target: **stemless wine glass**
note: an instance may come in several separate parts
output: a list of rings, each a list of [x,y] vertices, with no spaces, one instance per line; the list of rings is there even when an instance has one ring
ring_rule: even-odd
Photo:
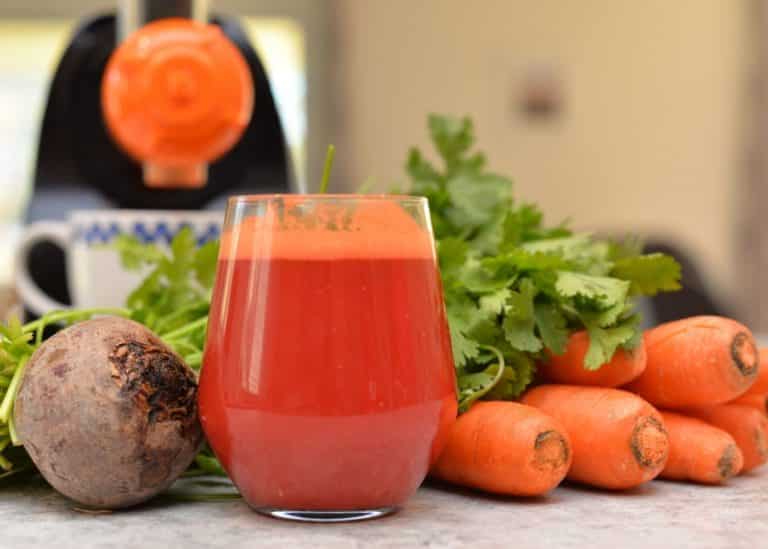
[[[200,415],[209,443],[247,502],[257,511],[281,518],[316,521],[345,521],[377,517],[397,509],[416,491],[441,447],[456,413],[455,376],[426,199],[402,196],[314,195],[237,196],[230,200],[225,221],[200,386]]]

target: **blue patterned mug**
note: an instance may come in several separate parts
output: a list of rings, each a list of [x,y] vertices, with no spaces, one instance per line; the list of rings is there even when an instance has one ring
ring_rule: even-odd
[[[27,270],[28,255],[34,245],[43,241],[53,242],[66,251],[68,285],[74,308],[110,307],[122,307],[128,295],[138,284],[146,273],[125,271],[116,252],[110,245],[118,235],[131,235],[146,243],[152,243],[167,247],[175,235],[186,226],[192,229],[199,245],[219,237],[223,220],[222,212],[140,210],[85,210],[72,212],[67,221],[40,221],[26,227],[17,254],[15,284],[21,300],[30,311],[38,316],[54,310],[70,308],[45,294],[35,283]]]

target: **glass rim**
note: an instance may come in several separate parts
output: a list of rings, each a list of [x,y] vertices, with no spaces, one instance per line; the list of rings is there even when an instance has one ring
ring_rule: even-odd
[[[270,193],[268,194],[247,194],[230,196],[227,201],[228,206],[243,204],[252,204],[286,198],[292,199],[301,198],[320,202],[325,201],[339,200],[383,202],[394,202],[404,204],[418,204],[427,202],[427,198],[422,196],[417,196],[398,194],[387,194],[383,193],[373,194],[333,193],[319,194],[321,193],[309,193],[305,194],[295,193]]]

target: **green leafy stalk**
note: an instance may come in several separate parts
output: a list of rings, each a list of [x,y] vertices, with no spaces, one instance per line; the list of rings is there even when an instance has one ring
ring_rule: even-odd
[[[21,329],[25,333],[41,332],[47,326],[61,324],[68,324],[92,318],[98,316],[116,316],[129,317],[131,314],[131,310],[124,308],[91,308],[93,309],[56,311],[47,314],[35,321],[25,324]]]
[[[18,367],[14,375],[4,398],[0,406],[0,422],[8,424],[13,409],[13,405],[20,386],[26,363],[29,357],[24,357],[20,362]],[[2,452],[2,448],[0,448],[0,453]]]
[[[13,446],[21,446],[22,442],[19,437],[15,427],[14,418],[12,414],[9,417],[8,426],[7,428],[10,439]]]
[[[331,171],[332,169],[335,153],[335,149],[334,145],[329,145],[327,151],[321,182],[319,189],[319,194],[326,194],[328,189]]]
[[[196,456],[195,461],[197,465],[200,469],[208,474],[213,475],[227,477],[226,473],[215,457],[211,455],[206,455],[205,453],[201,453]]]
[[[463,412],[467,410],[474,402],[484,396],[494,388],[501,380],[506,366],[502,353],[494,347],[483,345],[478,345],[478,347],[483,348],[493,353],[496,361],[481,372],[473,373],[465,373],[460,377],[459,384],[459,410]]]
[[[515,399],[533,379],[537,361],[546,360],[547,353],[562,354],[572,332],[586,329],[591,339],[584,367],[595,370],[609,361],[617,348],[631,348],[639,342],[640,328],[634,308],[634,297],[679,289],[680,267],[673,258],[660,254],[643,255],[637,240],[620,244],[572,232],[565,223],[548,226],[536,205],[515,202],[511,179],[487,170],[485,155],[472,150],[475,139],[471,120],[432,115],[427,124],[440,161],[433,165],[419,149],[411,149],[405,168],[411,180],[411,193],[428,198],[442,276],[462,410],[479,398]],[[504,368],[498,369],[498,352],[504,359]]]
[[[206,327],[208,319],[206,315],[205,317],[201,317],[194,321],[173,331],[160,336],[164,341],[169,342],[177,341],[186,336]]]

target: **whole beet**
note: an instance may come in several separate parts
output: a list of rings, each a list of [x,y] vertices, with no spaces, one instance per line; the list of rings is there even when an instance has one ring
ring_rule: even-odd
[[[35,464],[47,481],[61,493],[82,504],[97,508],[121,508],[145,501],[170,486],[194,459],[202,440],[202,432],[197,413],[197,387],[194,374],[173,351],[143,325],[117,317],[105,317],[76,324],[60,332],[41,345],[29,360],[15,405],[15,423],[19,436]]]

